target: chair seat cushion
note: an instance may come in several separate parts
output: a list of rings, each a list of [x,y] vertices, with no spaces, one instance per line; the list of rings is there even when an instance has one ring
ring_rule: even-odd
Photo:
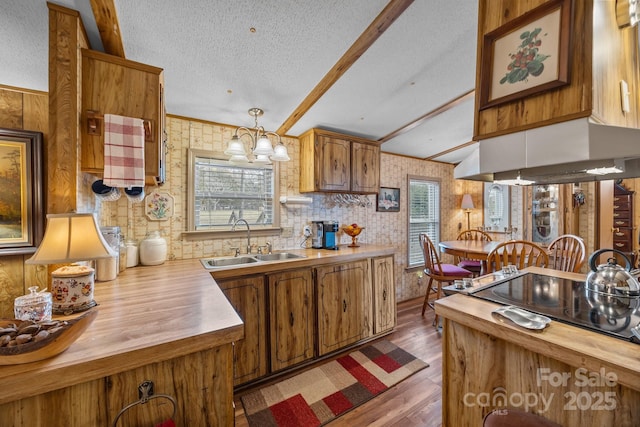
[[[442,271],[434,271],[435,273],[440,274],[446,276],[470,277],[473,273],[465,269],[452,264],[446,264],[442,263],[444,264],[440,264]]]
[[[461,260],[458,264],[458,266],[465,269],[474,270],[480,270],[482,266],[481,261],[475,260]]]

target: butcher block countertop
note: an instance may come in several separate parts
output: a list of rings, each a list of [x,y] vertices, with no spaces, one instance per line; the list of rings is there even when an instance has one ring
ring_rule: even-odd
[[[90,310],[97,310],[98,314],[94,321],[66,351],[52,358],[27,364],[0,366],[0,404],[9,402],[96,379],[230,343],[244,337],[243,323],[214,280],[253,274],[266,273],[294,268],[303,268],[380,256],[392,255],[395,251],[392,246],[364,245],[357,248],[341,246],[339,250],[303,249],[286,251],[305,255],[307,258],[268,262],[206,270],[199,259],[172,261],[156,266],[140,266],[125,270],[115,281],[95,283],[94,298],[98,305]]]
[[[85,382],[153,363],[163,361],[226,344],[241,339],[244,335],[243,323],[209,273],[204,269],[199,260],[170,261],[158,266],[142,266],[128,269],[121,273],[116,280],[108,282],[96,282],[94,296],[98,306],[91,309],[99,311],[97,317],[78,339],[64,352],[52,358],[27,364],[0,366],[0,404]]]
[[[502,339],[539,354],[550,357],[576,367],[583,367],[595,372],[605,367],[607,371],[615,372],[619,383],[635,390],[640,390],[640,345],[556,321],[552,321],[543,331],[530,331],[504,320],[499,316],[494,316],[490,312],[501,305],[473,297],[462,295],[454,295],[436,301],[436,312],[443,317],[465,326]],[[533,273],[551,275],[576,280],[584,280],[584,275],[534,267],[530,267],[525,270]]]

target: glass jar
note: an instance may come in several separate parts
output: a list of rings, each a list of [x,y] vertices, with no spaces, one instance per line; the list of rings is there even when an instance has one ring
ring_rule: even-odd
[[[167,253],[167,244],[165,239],[161,236],[159,231],[154,231],[147,233],[147,234],[140,244],[139,251],[140,263],[143,265],[158,265],[162,264],[166,261]]]
[[[122,234],[120,237],[118,252],[119,256],[119,273],[123,272],[127,267],[127,247],[125,244],[124,237]]]
[[[135,240],[128,238],[125,243],[127,249],[126,256],[127,260],[126,265],[127,268],[134,267],[138,265],[138,246]]]
[[[15,318],[20,320],[41,321],[47,321],[51,320],[52,312],[52,293],[43,291],[37,293],[38,287],[32,285],[29,289],[30,293],[16,298],[14,304],[14,312]]]

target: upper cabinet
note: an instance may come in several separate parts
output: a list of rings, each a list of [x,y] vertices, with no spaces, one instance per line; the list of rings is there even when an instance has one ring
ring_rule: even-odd
[[[145,119],[145,183],[149,185],[162,184],[165,179],[165,120],[163,83],[163,69],[131,61],[118,57],[86,49],[82,49],[82,60],[81,159],[81,171],[102,175],[104,168],[104,114],[112,114]]]
[[[318,129],[312,129],[300,136],[300,192],[339,192],[369,194],[377,194],[379,187],[380,149],[377,143],[361,138]]]
[[[590,117],[600,123],[635,128],[640,127],[639,98],[640,65],[638,59],[637,27],[618,28],[615,1],[573,0],[503,0],[499,2],[492,0],[479,0],[478,48],[476,84],[476,111],[474,127],[474,140],[480,140],[584,117]],[[527,30],[542,19],[552,15],[549,11],[569,5],[564,11],[568,10],[569,42],[566,50],[559,49],[557,56],[559,61],[567,60],[568,71],[566,84],[542,90],[532,92],[525,87],[520,92],[523,96],[502,97],[507,101],[492,105],[482,98],[492,83],[498,87],[501,78],[513,74],[509,70],[509,63],[503,64],[492,56],[497,50],[518,56],[521,31]],[[541,68],[527,65],[532,73],[521,82],[533,87]],[[544,46],[557,40],[543,31],[536,40],[531,39],[534,49],[538,42]],[[624,92],[629,92],[629,112],[622,112]],[[556,58],[549,57],[542,61],[548,74],[550,64],[557,63]],[[517,39],[512,43],[507,43],[511,34]],[[628,90],[622,89],[621,81],[626,82]],[[509,85],[511,81],[505,81],[502,85]],[[512,92],[517,93],[515,88],[508,88]]]

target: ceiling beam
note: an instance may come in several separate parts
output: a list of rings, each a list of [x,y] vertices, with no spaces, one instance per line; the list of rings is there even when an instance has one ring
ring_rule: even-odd
[[[430,156],[425,158],[422,159],[424,160],[429,160],[433,161],[439,157],[469,146],[475,144],[479,143],[478,142],[473,140],[462,144],[443,151]]]
[[[103,45],[105,53],[125,58],[125,53],[114,0],[91,0],[91,5],[97,26]]]
[[[391,0],[384,9],[367,28],[331,69],[313,89],[293,112],[285,121],[276,132],[279,134],[286,134],[297,122],[322,96],[358,59],[390,26],[415,0]]]
[[[428,120],[456,106],[474,96],[475,90],[473,89],[468,92],[455,99],[444,104],[418,118],[383,137],[377,140],[378,142],[383,143],[411,130],[421,125]]]

